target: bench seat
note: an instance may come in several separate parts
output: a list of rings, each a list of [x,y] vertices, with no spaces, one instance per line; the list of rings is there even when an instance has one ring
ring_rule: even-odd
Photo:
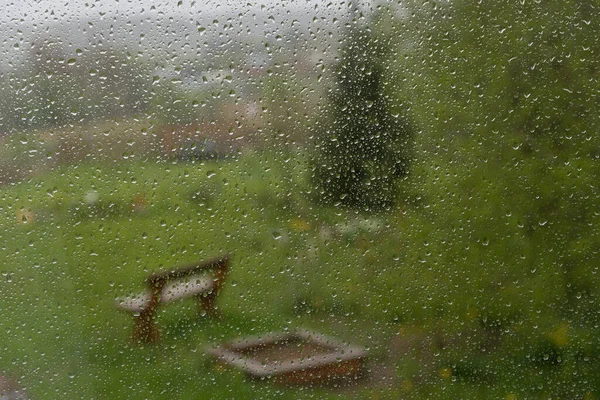
[[[167,303],[178,300],[204,294],[210,293],[214,287],[214,280],[209,277],[201,277],[183,281],[175,281],[167,284],[162,291],[160,298],[161,303]],[[134,313],[140,313],[147,305],[151,298],[151,294],[148,290],[137,295],[120,298],[116,300],[116,306],[121,309]]]

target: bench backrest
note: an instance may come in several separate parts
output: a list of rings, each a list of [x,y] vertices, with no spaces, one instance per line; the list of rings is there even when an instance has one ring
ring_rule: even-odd
[[[224,256],[216,258],[180,266],[167,271],[156,272],[149,276],[147,280],[147,285],[151,294],[151,298],[145,309],[152,309],[156,307],[160,301],[160,297],[166,284],[176,280],[181,280],[206,273],[212,274],[214,281],[213,292],[218,292],[228,272],[229,256]]]

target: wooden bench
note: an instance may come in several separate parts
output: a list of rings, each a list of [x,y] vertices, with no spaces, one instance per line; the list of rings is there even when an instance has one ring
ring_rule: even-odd
[[[219,293],[228,272],[229,257],[222,257],[177,267],[167,271],[153,273],[146,280],[147,290],[139,295],[117,299],[116,307],[133,314],[134,324],[132,339],[135,342],[151,343],[159,340],[160,334],[155,322],[156,312],[159,306],[182,299],[193,297],[197,300],[200,310],[211,316],[216,316],[215,300]]]

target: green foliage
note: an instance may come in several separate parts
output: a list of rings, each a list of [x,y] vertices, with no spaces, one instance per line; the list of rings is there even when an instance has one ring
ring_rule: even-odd
[[[413,127],[403,113],[393,114],[391,103],[385,89],[387,71],[385,67],[386,55],[384,38],[375,36],[370,28],[356,24],[352,26],[347,33],[340,61],[335,72],[336,86],[331,94],[332,121],[324,132],[320,132],[314,164],[314,182],[319,200],[329,204],[341,204],[354,208],[366,210],[380,210],[394,205],[398,192],[398,182],[409,170],[409,150],[413,134]]]
[[[567,2],[563,4],[529,2],[508,7],[503,4],[458,1],[429,7],[414,6],[413,30],[419,33],[414,42],[422,45],[410,53],[402,67],[412,71],[408,78],[415,111],[427,137],[418,143],[422,161],[415,168],[416,179],[424,183],[422,194],[435,227],[430,227],[439,243],[431,243],[440,255],[434,261],[440,265],[454,265],[462,271],[476,271],[464,289],[472,293],[474,303],[485,308],[492,321],[516,320],[535,321],[540,310],[550,307],[569,320],[591,323],[599,317],[589,306],[600,302],[600,283],[593,260],[597,259],[600,244],[596,228],[598,221],[600,167],[597,161],[598,141],[593,138],[600,122],[598,104],[594,99],[600,86],[597,79],[598,59],[591,54],[590,40],[597,41],[598,18],[586,2]],[[554,293],[554,298],[543,295],[543,290]],[[477,289],[485,290],[486,296],[477,295]],[[578,21],[567,27],[567,21]]]

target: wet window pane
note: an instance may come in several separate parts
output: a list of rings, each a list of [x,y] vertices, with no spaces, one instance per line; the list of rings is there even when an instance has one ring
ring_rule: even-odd
[[[600,175],[598,6],[592,1],[491,3],[466,1],[277,1],[67,2],[44,0],[34,3],[4,3],[0,8],[0,207],[1,298],[0,399],[85,398],[167,399],[182,398],[408,398],[595,399],[600,396],[599,273]]]

